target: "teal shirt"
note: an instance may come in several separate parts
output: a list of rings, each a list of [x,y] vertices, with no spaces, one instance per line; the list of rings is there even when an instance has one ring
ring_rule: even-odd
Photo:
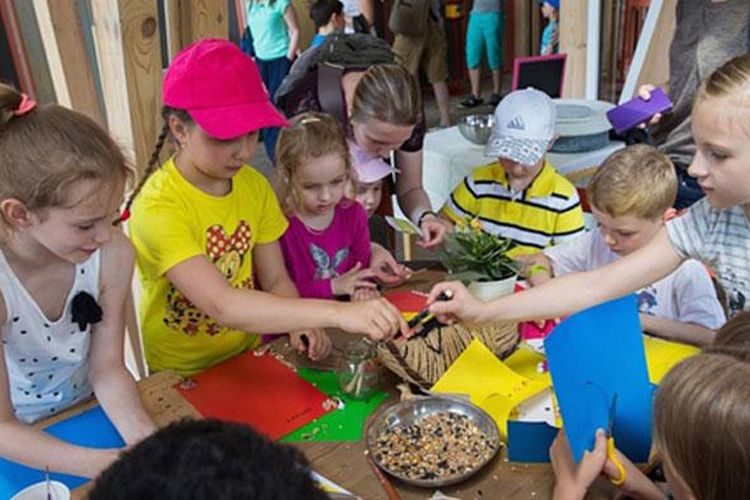
[[[290,0],[266,0],[262,1],[252,0],[248,3],[247,12],[247,22],[253,37],[254,48],[256,56],[260,59],[265,60],[275,59],[286,56],[289,48],[289,36],[286,24],[283,17],[286,10],[290,4]]]
[[[544,29],[542,34],[540,51],[543,55],[547,46],[552,46],[550,53],[558,53],[558,48],[557,44],[553,45],[553,34],[557,31],[558,27],[558,23],[556,20],[550,19],[547,25]]]

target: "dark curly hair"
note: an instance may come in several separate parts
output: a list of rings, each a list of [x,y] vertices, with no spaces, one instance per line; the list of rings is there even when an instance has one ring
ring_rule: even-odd
[[[302,453],[291,446],[275,443],[244,425],[213,420],[191,420],[185,419],[170,425],[147,438],[125,453],[97,478],[88,498],[92,500],[147,499],[183,500],[188,499],[327,499],[326,495],[316,487],[310,475],[309,463]]]

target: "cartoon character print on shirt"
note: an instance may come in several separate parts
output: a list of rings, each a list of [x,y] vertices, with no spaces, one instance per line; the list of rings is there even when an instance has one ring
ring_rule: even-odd
[[[658,307],[657,293],[656,289],[650,286],[642,289],[637,293],[638,305],[638,309],[640,313],[654,315],[654,310]]]
[[[726,292],[729,310],[729,317],[733,316],[746,309],[747,304],[747,296],[742,292],[747,290],[747,283],[738,277],[736,273],[731,268],[726,267],[721,275],[725,278]]]
[[[330,279],[339,276],[339,273],[335,269],[349,256],[349,249],[348,247],[337,250],[332,262],[328,253],[323,249],[311,242],[309,249],[316,266],[316,270],[314,278],[315,280]]]
[[[232,235],[228,236],[221,225],[212,225],[206,231],[206,255],[226,278],[231,285],[240,288],[253,289],[252,276],[238,283],[234,282],[244,261],[245,256],[251,249],[251,229],[247,222],[241,220]],[[221,332],[224,327],[200,310],[172,285],[167,293],[166,314],[164,320],[165,325],[171,329],[192,336],[202,332],[208,335],[215,335]]]

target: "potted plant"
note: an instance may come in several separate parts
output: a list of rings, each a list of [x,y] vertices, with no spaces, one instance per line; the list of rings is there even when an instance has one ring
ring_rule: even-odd
[[[514,241],[485,232],[478,217],[458,223],[454,232],[446,236],[444,244],[439,253],[440,260],[449,273],[448,278],[464,282],[475,296],[483,300],[490,300],[513,292],[519,268],[518,264],[506,254],[515,246]]]

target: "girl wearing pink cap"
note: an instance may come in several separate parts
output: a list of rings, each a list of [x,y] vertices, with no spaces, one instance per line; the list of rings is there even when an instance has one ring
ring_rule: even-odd
[[[325,298],[346,297],[356,300],[366,300],[378,297],[373,272],[369,269],[370,253],[370,241],[366,211],[361,205],[344,197],[350,170],[349,152],[339,124],[329,115],[318,113],[305,113],[293,118],[290,127],[282,131],[277,147],[277,165],[282,203],[289,216],[289,226],[281,241],[285,264],[302,297]]]
[[[165,125],[141,184],[128,202],[134,201],[130,232],[137,251],[137,264],[142,285],[141,317],[147,361],[153,370],[172,369],[187,376],[260,344],[259,336],[252,332],[278,333],[290,331],[292,345],[304,350],[303,334],[309,341],[309,355],[314,359],[325,357],[331,348],[328,337],[316,328],[337,327],[377,339],[391,336],[400,328],[407,329],[397,311],[384,300],[352,304],[298,299],[298,292],[287,273],[278,241],[288,226],[267,179],[245,164],[256,148],[259,128],[288,125],[271,103],[254,63],[235,46],[225,40],[203,40],[184,49],[173,61],[165,76],[163,91]],[[168,135],[176,145],[176,153],[159,169],[155,169],[158,153]]]

